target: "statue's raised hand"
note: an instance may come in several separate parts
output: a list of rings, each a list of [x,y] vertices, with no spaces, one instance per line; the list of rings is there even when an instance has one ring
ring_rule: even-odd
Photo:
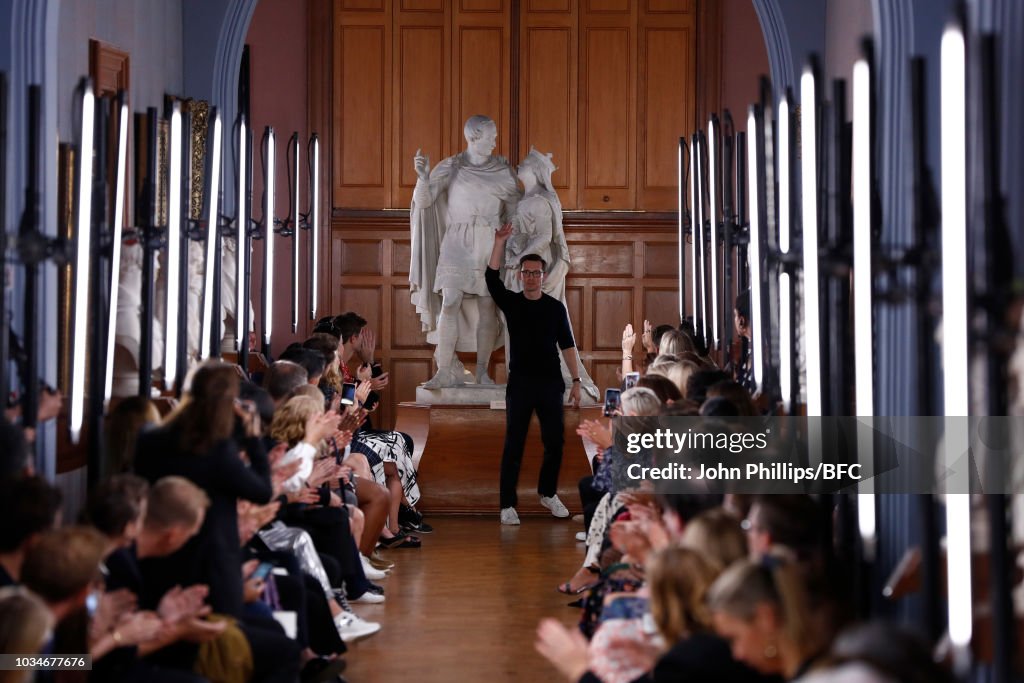
[[[422,180],[426,182],[429,178],[430,166],[429,154],[425,156],[421,153],[421,149],[417,149],[414,158],[414,166],[417,176]]]

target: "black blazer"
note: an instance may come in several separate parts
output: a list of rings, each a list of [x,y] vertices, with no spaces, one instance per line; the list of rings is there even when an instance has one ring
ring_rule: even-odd
[[[239,616],[242,609],[241,548],[238,534],[237,501],[241,498],[260,504],[268,503],[273,495],[267,453],[259,439],[244,439],[242,445],[250,462],[248,466],[241,460],[239,446],[233,438],[216,443],[204,454],[182,454],[178,447],[178,436],[173,424],[139,434],[134,462],[136,472],[152,483],[165,476],[175,475],[187,478],[204,490],[212,501],[200,531],[179,551],[165,558],[148,559],[140,563],[145,576],[147,594],[160,595],[176,585],[187,586],[202,582],[210,586],[208,602],[217,613]]]

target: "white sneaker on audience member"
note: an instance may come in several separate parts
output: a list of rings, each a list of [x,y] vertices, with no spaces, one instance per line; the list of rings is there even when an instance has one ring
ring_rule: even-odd
[[[500,520],[502,525],[520,525],[520,520],[516,510],[513,506],[508,508],[502,508],[500,515]]]
[[[565,518],[569,517],[569,511],[559,499],[557,495],[549,497],[540,497],[540,503],[551,511],[552,515],[558,518]]]
[[[371,591],[365,591],[363,594],[356,598],[350,598],[349,603],[374,604],[383,603],[386,599],[384,595],[375,593]]]
[[[575,540],[581,542],[585,542],[587,537],[587,533],[583,531],[582,531],[575,533]]]
[[[364,573],[367,579],[374,581],[383,579],[388,576],[388,571],[377,569],[371,564],[369,559],[360,553],[360,557]]]
[[[375,622],[371,622],[364,620],[353,613],[343,611],[334,618],[335,625],[343,642],[350,642],[356,639],[374,634],[381,629],[381,625]]]

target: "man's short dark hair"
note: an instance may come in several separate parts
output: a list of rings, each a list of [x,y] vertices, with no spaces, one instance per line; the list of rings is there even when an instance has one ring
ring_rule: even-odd
[[[275,408],[274,401],[266,390],[253,382],[245,381],[241,381],[239,389],[239,398],[245,400],[250,400],[255,404],[258,412],[264,425],[269,425],[272,419]]]
[[[772,544],[784,546],[791,549],[801,558],[810,558],[823,549],[823,535],[824,523],[822,510],[810,496],[805,494],[778,494],[774,495],[758,495],[754,501],[756,511],[752,509],[751,514],[756,514],[755,524],[770,535]]]
[[[749,322],[750,318],[751,294],[749,288],[737,295],[735,302],[735,308],[739,315],[744,318]]]
[[[106,536],[112,538],[121,535],[129,523],[138,521],[142,513],[142,505],[148,493],[148,482],[137,475],[124,473],[114,475],[100,482],[90,494],[84,513],[84,521],[90,524]]]
[[[309,377],[305,368],[291,361],[281,360],[272,364],[265,374],[263,385],[273,400],[277,401],[291,394],[294,389],[308,382]]]
[[[341,338],[341,332],[337,327],[335,321],[338,316],[325,316],[318,320],[311,333],[319,333],[328,334],[337,338]]]
[[[527,262],[540,262],[542,265],[542,269],[546,271],[546,262],[539,254],[529,253],[531,254],[526,254],[521,257],[519,263],[520,267]]]
[[[354,312],[347,312],[336,317],[334,323],[339,332],[342,343],[348,342],[351,337],[359,333],[367,324],[366,320]]]
[[[323,374],[326,366],[324,356],[316,350],[305,348],[298,344],[290,347],[279,356],[279,360],[287,360],[295,363],[305,368],[310,379],[319,376]]]
[[[39,476],[7,478],[0,485],[0,518],[3,522],[0,526],[0,552],[5,553],[13,552],[19,549],[29,537],[53,527],[62,502],[62,492]]]
[[[656,348],[660,347],[661,339],[666,332],[677,329],[673,325],[667,324],[663,324],[656,327],[652,330],[652,339],[653,343]]]
[[[686,398],[697,403],[702,403],[705,401],[708,388],[720,382],[731,380],[730,376],[726,373],[720,370],[715,369],[713,370],[701,370],[691,373],[686,383]]]

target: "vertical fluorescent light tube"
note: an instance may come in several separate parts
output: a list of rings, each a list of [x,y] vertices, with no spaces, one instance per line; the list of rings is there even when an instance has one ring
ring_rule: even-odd
[[[313,178],[311,190],[312,202],[311,212],[312,222],[310,227],[311,235],[312,267],[310,278],[311,305],[310,320],[316,320],[318,309],[318,285],[319,263],[319,211],[320,199],[319,194],[320,178],[319,139],[315,133],[312,137],[313,147]]]
[[[167,290],[165,328],[165,345],[164,382],[167,389],[177,375],[178,321],[181,233],[181,191],[182,173],[181,168],[182,128],[180,103],[174,102],[172,106],[169,141],[167,260]]]
[[[240,350],[242,342],[248,332],[244,329],[245,311],[248,306],[248,302],[244,300],[245,259],[247,255],[247,242],[246,238],[248,227],[246,182],[248,177],[247,170],[247,122],[243,115],[240,119],[238,144],[239,154],[236,224],[236,316],[236,348]]]
[[[696,192],[696,138],[693,137],[690,144],[690,186],[691,200],[690,204],[691,242],[691,289],[693,325],[695,335],[697,331],[698,292],[697,281],[698,272],[697,267],[698,231],[698,216]]]
[[[941,44],[941,165],[943,344],[943,371],[945,415],[955,417],[968,416],[968,314],[966,180],[966,63],[964,35],[959,27],[951,26],[944,33]],[[956,467],[954,476],[947,480],[949,488],[946,498],[948,577],[948,618],[950,638],[961,657],[965,656],[972,634],[970,507],[967,486],[966,468]],[[947,467],[967,451],[966,429],[951,429],[948,423],[945,438]]]
[[[748,112],[747,134],[748,170],[749,240],[748,263],[750,282],[751,316],[752,337],[751,341],[755,383],[758,390],[762,387],[764,369],[762,335],[761,286],[760,224],[757,149],[758,145],[758,135],[755,108],[751,106]]]
[[[213,309],[213,294],[216,251],[216,242],[218,233],[219,211],[218,202],[220,189],[221,155],[221,124],[220,113],[216,112],[213,123],[212,144],[210,150],[212,162],[209,189],[209,206],[204,281],[203,314],[200,354],[202,360],[210,357],[212,319],[214,314]]]
[[[813,70],[809,65],[804,71],[801,80],[802,197],[804,296],[804,335],[806,351],[805,369],[806,373],[807,416],[822,416],[819,299],[817,174],[816,85]]]
[[[717,229],[718,221],[717,211],[718,205],[716,193],[717,163],[715,146],[717,137],[715,119],[709,119],[708,132],[709,195],[710,207],[708,212],[710,221],[710,248],[712,307],[712,325],[713,349],[718,347],[720,334],[719,311],[720,305],[718,293],[718,233]]]
[[[695,211],[697,218],[695,225],[698,229],[696,233],[699,239],[700,269],[699,277],[700,291],[701,335],[706,345],[708,343],[707,316],[707,283],[705,265],[707,258],[707,250],[705,249],[703,228],[705,216],[703,176],[703,165],[700,150],[700,138],[698,134],[695,148],[697,152],[697,203]]]
[[[76,243],[74,313],[74,333],[72,338],[79,341],[73,345],[73,359],[71,383],[72,390],[69,421],[70,435],[73,443],[79,443],[84,411],[84,389],[87,345],[85,341],[89,311],[89,293],[91,249],[93,174],[93,154],[95,99],[91,82],[86,81],[82,94],[82,106],[76,227]],[[98,391],[99,387],[93,387],[92,391]]]
[[[779,214],[779,250],[782,255],[789,253],[791,236],[790,143],[790,118],[788,96],[780,98],[778,114]],[[791,285],[789,273],[781,272],[779,278],[780,291],[779,329],[780,392],[787,415],[791,412],[792,383],[792,336]]]
[[[275,135],[273,128],[268,129],[266,182],[265,182],[266,202],[264,220],[264,236],[265,242],[263,316],[263,334],[264,344],[269,345],[271,340],[272,326],[273,292],[274,238],[275,186],[276,154]]]
[[[127,170],[126,164],[129,115],[127,103],[122,99],[119,114],[118,155],[113,214],[112,237],[111,275],[106,356],[104,398],[105,405],[111,399],[118,300],[119,277],[126,176]]]
[[[292,210],[293,219],[292,252],[292,334],[297,332],[299,309],[299,268],[300,218],[299,213],[300,175],[300,148],[298,132],[293,136],[294,162],[294,171],[293,188],[294,196]]]
[[[683,163],[683,152],[685,145],[685,138],[679,137],[677,154],[677,175],[678,181],[677,185],[678,193],[678,224],[677,228],[678,238],[677,269],[679,318],[680,324],[684,318],[685,307],[684,302],[684,255],[685,251],[684,214],[685,209],[683,179],[684,168]]]
[[[852,143],[853,247],[854,340],[855,358],[855,403],[857,416],[870,417],[874,414],[873,397],[872,264],[871,225],[871,87],[871,70],[866,60],[860,58],[853,67],[853,139]],[[872,481],[868,479],[858,484],[858,518],[860,534],[866,550],[872,557],[876,533],[875,504]],[[860,463],[871,471],[873,460],[873,430],[860,430],[858,449]]]

